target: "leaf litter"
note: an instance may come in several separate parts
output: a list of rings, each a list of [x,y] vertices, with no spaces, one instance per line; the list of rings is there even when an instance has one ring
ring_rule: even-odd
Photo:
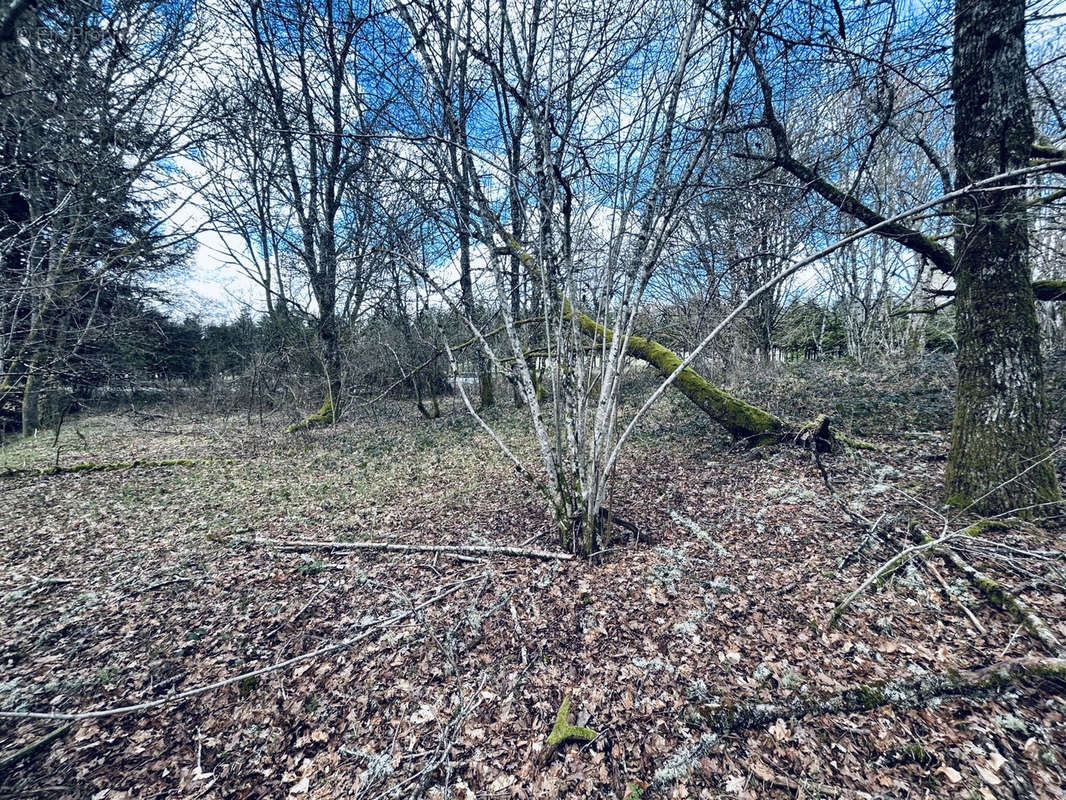
[[[166,408],[152,418],[117,412],[78,419],[59,437],[60,462],[215,459],[187,466],[5,478],[0,537],[6,568],[0,577],[0,709],[70,712],[148,701],[266,666],[350,637],[362,624],[411,609],[446,585],[471,579],[452,594],[348,649],[147,712],[76,722],[71,732],[1,776],[6,793],[79,797],[652,797],[648,782],[671,756],[700,737],[699,704],[787,698],[912,674],[967,668],[1039,650],[1013,620],[953,586],[982,622],[982,634],[916,562],[858,599],[836,630],[823,625],[839,599],[864,579],[887,551],[872,542],[849,561],[866,534],[843,514],[806,453],[780,449],[754,455],[690,434],[662,417],[648,425],[615,477],[613,505],[650,540],[624,543],[597,563],[341,552],[293,553],[247,544],[248,535],[274,539],[375,540],[415,544],[553,544],[551,519],[485,437],[458,417],[414,424],[398,412],[294,436],[220,416]],[[1062,796],[1066,694],[1012,690],[980,702],[959,698],[917,709],[884,708],[775,724],[723,738],[659,797],[1009,797],[1023,783],[1036,798]],[[935,435],[852,461],[845,455],[826,460],[838,495],[871,520],[888,514],[896,527],[928,523],[943,439]],[[594,742],[565,744],[543,765],[538,761],[557,710],[566,695],[573,697],[573,723],[599,732]],[[43,437],[5,446],[2,467],[39,468],[53,465],[57,453]],[[990,534],[1013,546],[1063,552],[1062,530],[1021,525]],[[1034,583],[1024,595],[1050,626],[1066,637],[1065,597]],[[58,722],[2,720],[0,752],[9,753],[41,737]],[[991,556],[982,567],[1017,586],[1020,578]],[[498,421],[534,461],[519,421]]]

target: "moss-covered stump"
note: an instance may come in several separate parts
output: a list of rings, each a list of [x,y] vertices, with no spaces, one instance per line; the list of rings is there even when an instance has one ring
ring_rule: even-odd
[[[292,424],[286,428],[286,433],[290,433],[322,427],[327,427],[335,422],[338,416],[332,393],[326,396],[321,406],[318,410],[299,421]]]

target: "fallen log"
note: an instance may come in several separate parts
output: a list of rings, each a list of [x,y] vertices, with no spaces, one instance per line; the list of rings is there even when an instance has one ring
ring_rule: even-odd
[[[319,550],[334,551],[376,551],[410,553],[433,553],[445,555],[473,555],[519,557],[547,560],[573,560],[574,554],[507,546],[469,545],[435,545],[401,544],[371,541],[335,541],[331,542],[311,540],[284,540],[264,538],[235,540],[242,544],[269,546],[280,550],[293,551]]]
[[[1006,687],[1028,682],[1038,685],[1048,683],[1059,687],[1066,676],[1066,659],[1027,657],[1007,660],[976,669],[923,674],[915,677],[876,682],[849,688],[837,693],[810,698],[803,697],[784,703],[764,703],[753,700],[723,705],[701,704],[695,710],[703,733],[697,741],[676,750],[655,773],[653,783],[659,787],[667,786],[686,776],[703,756],[707,754],[722,737],[745,730],[769,726],[779,719],[792,720],[824,715],[863,712],[886,706],[897,708],[920,708],[933,699],[948,697],[986,697]]]
[[[65,735],[73,725],[72,721],[56,728],[26,745],[13,753],[0,759],[0,780],[10,771],[22,761],[39,751],[46,748],[53,742]]]
[[[129,462],[113,462],[101,463],[87,462],[62,466],[58,465],[45,468],[6,468],[0,471],[0,478],[5,478],[25,476],[48,476],[62,474],[85,473],[130,470],[141,468],[153,468],[173,466],[193,466],[214,463],[234,464],[233,459],[174,459],[156,460],[136,459]]]
[[[713,385],[689,365],[676,375],[672,385],[722,427],[737,441],[753,446],[764,446],[781,443],[793,443],[811,446],[823,451],[834,449],[837,438],[830,431],[828,417],[822,416],[810,424],[790,423]],[[645,337],[632,335],[623,344],[627,355],[645,362],[657,370],[662,377],[669,378],[681,366],[683,358],[663,345]],[[595,340],[610,345],[615,335],[613,331],[566,302],[565,313],[572,316],[584,334]],[[492,216],[486,216],[496,223],[497,231],[506,243],[508,251],[534,274],[540,272],[535,257]],[[865,443],[839,439],[850,446],[871,447]]]

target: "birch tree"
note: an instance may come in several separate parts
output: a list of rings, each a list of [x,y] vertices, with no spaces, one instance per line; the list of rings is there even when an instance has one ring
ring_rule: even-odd
[[[468,133],[459,167],[441,153],[429,153],[428,162],[443,165],[442,179],[459,185],[468,178],[475,210],[470,226],[486,257],[482,278],[495,289],[494,306],[501,333],[496,339],[464,313],[469,329],[495,367],[510,374],[531,417],[541,468],[524,464],[478,412],[460,383],[459,389],[467,405],[526,477],[538,485],[551,507],[565,546],[588,555],[607,545],[614,516],[610,503],[610,480],[629,432],[619,412],[619,392],[645,289],[665,252],[675,246],[682,213],[719,145],[714,123],[729,94],[737,64],[730,54],[731,33],[705,25],[702,9],[685,3],[665,5],[637,1],[623,8],[596,4],[515,7],[501,2],[470,22],[461,10],[453,24],[463,34],[454,46],[466,49],[495,88],[496,112],[479,119],[479,130],[492,130],[483,142]],[[425,33],[425,19],[442,17],[424,3],[403,11],[427,80],[436,98],[448,98],[444,60]],[[515,301],[515,264],[541,304],[533,309],[546,368],[543,388],[531,369]],[[522,136],[515,136],[514,116],[502,111],[505,97],[510,109],[520,109]],[[486,140],[511,142],[503,155]],[[455,310],[463,304],[442,292]]]

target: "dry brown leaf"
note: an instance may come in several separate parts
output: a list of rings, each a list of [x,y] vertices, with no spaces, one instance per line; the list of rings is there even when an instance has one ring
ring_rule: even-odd
[[[952,784],[956,784],[962,781],[963,777],[961,773],[952,767],[946,765],[942,765],[935,771],[937,774],[941,774]]]

